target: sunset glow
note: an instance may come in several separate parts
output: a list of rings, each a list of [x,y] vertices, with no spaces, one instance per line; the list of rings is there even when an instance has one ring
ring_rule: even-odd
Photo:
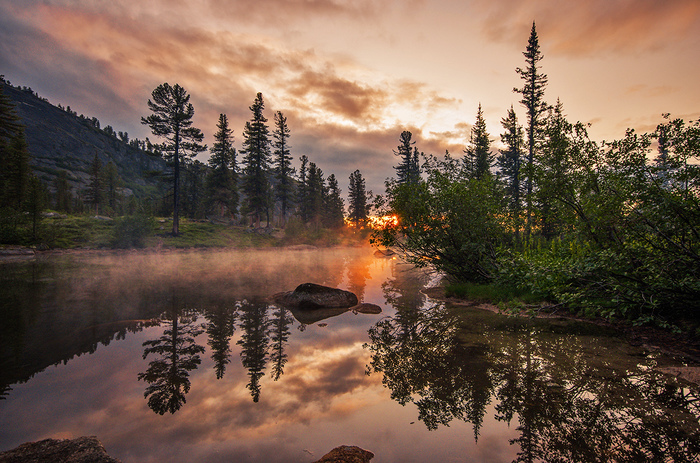
[[[194,3],[183,2],[118,0],[109,3],[66,0],[0,0],[0,73],[15,85],[28,86],[55,104],[61,104],[143,140],[149,132],[139,123],[151,91],[162,82],[178,83],[190,91],[196,111],[195,123],[202,129],[209,144],[220,112],[229,115],[237,148],[256,92],[264,93],[268,119],[278,109],[288,116],[295,162],[304,153],[325,172],[335,174],[345,192],[349,173],[359,168],[367,180],[367,190],[382,191],[385,178],[392,176],[398,137],[402,130],[411,130],[420,151],[440,155],[447,150],[460,156],[467,142],[478,104],[482,104],[488,130],[496,144],[502,129],[499,122],[513,104],[521,121],[526,117],[513,88],[522,85],[514,69],[523,65],[523,55],[533,19],[536,23],[544,58],[541,70],[550,77],[544,99],[553,104],[560,97],[569,120],[590,123],[594,140],[622,138],[627,127],[652,131],[665,112],[688,119],[700,117],[696,77],[700,72],[700,5],[696,0],[559,2],[557,9],[544,0],[490,2],[483,0],[456,1],[442,0],[360,2],[275,0],[262,2],[208,0]]]

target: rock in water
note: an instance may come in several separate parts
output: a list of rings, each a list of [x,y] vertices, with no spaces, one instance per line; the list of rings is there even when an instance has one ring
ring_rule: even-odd
[[[32,463],[55,462],[78,463],[122,463],[118,460],[110,457],[101,443],[95,436],[77,438],[73,440],[65,439],[58,440],[54,439],[46,439],[41,441],[23,444],[11,450],[0,453],[0,463]]]
[[[347,446],[343,446],[337,447],[332,450],[314,463],[369,463],[374,456],[373,453],[355,446]]]
[[[305,283],[298,286],[294,291],[278,294],[274,296],[275,302],[290,308],[308,309],[325,308],[349,308],[358,304],[358,299],[356,295],[348,291],[343,290],[320,285],[312,283]]]

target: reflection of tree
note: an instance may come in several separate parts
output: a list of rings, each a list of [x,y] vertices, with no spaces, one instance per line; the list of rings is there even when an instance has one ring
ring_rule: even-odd
[[[288,310],[282,307],[278,307],[273,313],[273,318],[270,325],[270,330],[271,350],[270,359],[272,363],[272,370],[271,375],[273,380],[277,381],[283,373],[283,368],[287,361],[287,356],[284,349],[290,334],[289,325],[293,323],[293,319]]]
[[[510,442],[519,446],[517,462],[662,461],[697,461],[700,456],[700,398],[697,393],[655,372],[653,359],[643,358],[640,363],[622,357],[611,359],[604,349],[591,344],[586,338],[566,333],[553,335],[532,324],[504,318],[482,322],[483,315],[459,315],[441,306],[414,311],[411,318],[405,316],[407,308],[398,310],[395,317],[383,319],[369,330],[371,343],[367,346],[372,354],[369,372],[383,372],[383,382],[391,391],[392,397],[400,403],[416,403],[420,418],[430,430],[456,419],[472,423],[477,438],[487,404],[495,402],[495,419],[509,422],[517,420],[518,437]]]
[[[352,260],[348,263],[348,289],[355,294],[361,303],[364,299],[364,293],[366,285],[366,280],[371,279],[371,275],[369,266],[371,261],[362,256]]]
[[[195,344],[195,337],[204,332],[197,322],[196,312],[182,310],[176,307],[166,312],[161,322],[167,326],[161,337],[157,339],[144,342],[144,359],[152,353],[161,356],[150,362],[147,371],[138,375],[138,379],[149,383],[143,396],[148,398],[148,405],[155,412],[162,415],[166,412],[176,413],[186,401],[185,396],[190,389],[189,371],[196,369],[201,362],[199,354],[204,352],[204,347]]]
[[[242,347],[241,356],[243,366],[248,369],[248,375],[250,380],[246,387],[250,390],[254,402],[258,402],[260,394],[260,379],[264,374],[267,361],[268,349],[269,342],[268,335],[269,320],[267,316],[267,304],[260,302],[253,302],[243,301],[240,310],[239,325],[243,332],[238,344]]]
[[[235,330],[236,307],[230,307],[221,306],[207,311],[204,315],[208,322],[205,326],[208,337],[208,344],[212,350],[212,358],[217,379],[221,379],[225,372],[226,366],[230,361],[231,348],[230,347],[230,340]]]
[[[396,317],[382,320],[368,332],[372,343],[369,348],[373,353],[369,371],[384,372],[383,382],[392,390],[392,398],[404,405],[409,402],[414,402],[418,408],[419,418],[430,429],[435,429],[440,425],[447,425],[454,417],[474,424],[474,434],[478,436],[492,388],[490,366],[485,360],[487,347],[482,344],[467,345],[459,342],[454,322],[444,309],[438,308],[428,311],[410,311],[406,308],[398,311]],[[405,317],[408,312],[412,317]]]

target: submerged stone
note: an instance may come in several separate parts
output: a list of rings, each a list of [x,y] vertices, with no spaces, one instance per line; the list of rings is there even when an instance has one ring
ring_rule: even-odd
[[[339,308],[349,308],[358,305],[358,299],[356,295],[348,291],[343,290],[311,283],[305,283],[298,286],[294,291],[282,293],[273,296],[274,301],[286,307],[302,309]]]
[[[368,463],[374,457],[373,453],[356,446],[348,446],[344,445],[335,448],[314,463]]]

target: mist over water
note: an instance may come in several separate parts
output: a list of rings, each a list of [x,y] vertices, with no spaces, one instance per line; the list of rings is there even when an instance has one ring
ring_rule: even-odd
[[[33,440],[98,435],[111,455],[125,462],[198,461],[314,461],[337,445],[357,445],[376,453],[375,461],[586,461],[606,455],[607,461],[641,461],[656,454],[659,461],[694,461],[700,453],[700,437],[697,387],[661,374],[659,366],[678,365],[678,361],[632,347],[610,334],[584,324],[519,320],[486,312],[453,308],[429,299],[420,291],[431,279],[396,260],[374,257],[369,248],[100,254],[55,256],[28,263],[0,263],[0,392],[0,451]],[[353,291],[361,301],[380,305],[382,314],[365,314],[347,310],[300,313],[275,305],[270,297],[307,281]]]

